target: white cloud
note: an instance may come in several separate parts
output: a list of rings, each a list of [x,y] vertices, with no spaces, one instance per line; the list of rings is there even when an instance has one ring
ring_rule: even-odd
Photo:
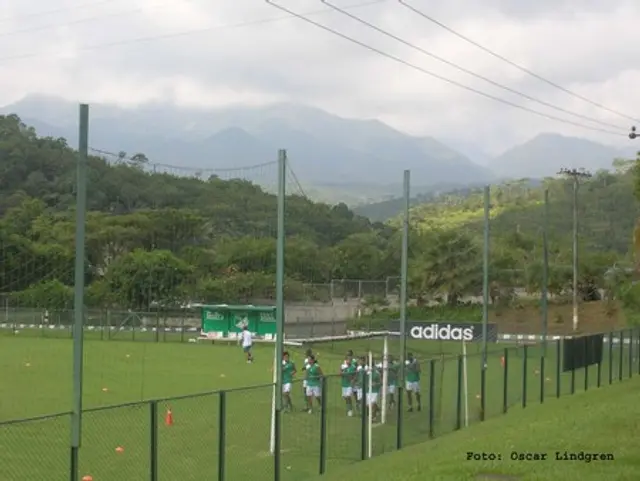
[[[7,104],[29,93],[57,95],[73,100],[137,105],[161,99],[183,105],[227,105],[238,102],[256,104],[285,100],[311,104],[342,115],[377,118],[410,133],[468,140],[496,151],[545,131],[577,135],[620,146],[628,144],[626,138],[605,135],[551,121],[502,105],[427,76],[368,51],[296,19],[265,22],[261,20],[284,16],[261,0],[187,0],[85,1],[82,7],[73,8],[74,0],[19,0],[4,0],[0,22],[0,103]],[[633,0],[450,0],[435,7],[425,0],[407,0],[411,4],[505,56],[597,102],[640,117],[640,58],[636,32],[640,3]],[[470,70],[554,104],[626,128],[630,122],[563,93],[490,56],[391,1],[349,11]],[[334,12],[311,17],[370,45],[466,85],[552,115],[587,123],[509,94],[372,31]],[[319,0],[280,0],[281,4],[302,13],[324,9]],[[70,8],[51,15],[23,16],[64,7]],[[358,0],[332,0],[342,7]],[[158,37],[151,41],[137,41],[146,37]]]

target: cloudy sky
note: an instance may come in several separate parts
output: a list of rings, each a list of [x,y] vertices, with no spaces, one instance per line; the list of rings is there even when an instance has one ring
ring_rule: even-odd
[[[259,0],[0,0],[0,104],[9,104],[30,93],[57,95],[73,101],[100,102],[131,106],[153,101],[205,107],[290,101],[313,105],[340,115],[363,118],[377,118],[407,133],[468,141],[495,153],[544,131],[575,135],[622,147],[630,144],[626,136],[605,134],[543,118],[488,99],[446,83],[293,18]],[[411,5],[513,61],[593,101],[640,119],[640,4],[639,0],[406,0]],[[523,99],[455,69],[329,10],[318,0],[279,0],[280,4],[421,68],[523,106],[576,122],[625,134],[633,121],[598,108],[558,90],[481,51],[391,0],[348,9],[352,13],[466,69],[556,106],[615,126],[604,126]],[[367,0],[332,0],[339,7],[362,5]]]

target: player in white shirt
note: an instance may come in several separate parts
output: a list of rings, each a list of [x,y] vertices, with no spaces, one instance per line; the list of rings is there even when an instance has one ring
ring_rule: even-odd
[[[241,341],[243,350],[246,355],[247,359],[247,363],[252,363],[254,359],[251,351],[252,349],[252,333],[249,331],[248,326],[244,325],[242,329],[241,336]]]

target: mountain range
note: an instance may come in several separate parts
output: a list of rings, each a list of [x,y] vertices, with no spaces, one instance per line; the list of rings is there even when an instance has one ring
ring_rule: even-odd
[[[212,175],[216,169],[237,169],[238,176],[248,177],[241,167],[275,161],[278,149],[286,148],[292,170],[307,194],[317,199],[332,202],[340,201],[354,205],[394,198],[401,194],[403,169],[411,170],[413,192],[420,193],[492,182],[501,178],[542,177],[554,174],[561,167],[581,166],[589,169],[608,168],[614,158],[633,155],[633,149],[624,151],[583,139],[543,134],[493,159],[465,141],[441,142],[433,138],[407,135],[377,120],[346,119],[313,107],[290,104],[276,104],[264,107],[234,107],[214,109],[179,108],[168,104],[149,104],[133,109],[109,105],[91,104],[89,142],[93,148],[114,153],[124,152],[130,155],[143,152],[152,163],[171,165],[174,173],[192,168]],[[0,109],[1,114],[15,113],[28,125],[34,126],[38,134],[66,138],[72,147],[78,144],[78,105],[58,98],[32,95]]]

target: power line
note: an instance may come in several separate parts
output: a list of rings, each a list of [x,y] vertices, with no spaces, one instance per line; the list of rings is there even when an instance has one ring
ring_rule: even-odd
[[[617,136],[627,137],[627,134],[603,129],[583,124],[538,111],[530,108],[490,94],[468,86],[420,67],[405,60],[383,51],[340,32],[310,19],[303,15],[294,12],[284,7],[273,2],[273,0],[264,0],[270,5],[295,17],[352,43],[362,47],[372,52],[385,57],[427,75],[494,101],[499,102],[517,109],[524,111],[552,120],[590,130]]]
[[[50,15],[51,15],[71,10],[77,10],[111,3],[116,0],[99,0],[97,1],[79,4],[48,10],[12,16],[8,16],[0,17],[0,23],[3,23],[11,21],[27,19]]]
[[[219,30],[245,27],[273,23],[293,18],[293,15],[284,15],[277,17],[273,17],[235,23],[236,24],[221,24],[216,26],[185,30],[173,33],[139,37],[131,39],[81,46],[76,49],[79,51],[92,51],[140,43],[177,38],[182,37]],[[17,60],[22,60],[44,56],[50,57],[50,53],[36,52],[31,53],[19,54],[10,56],[0,57],[0,64]],[[386,0],[370,0],[365,2],[350,5],[343,8],[348,9],[360,8],[380,3]],[[306,16],[311,16],[324,14],[332,12],[332,9],[326,8],[305,13]]]
[[[496,58],[543,82],[576,98],[601,109],[635,122],[640,122],[637,118],[628,115],[600,104],[568,89],[518,64],[458,32],[454,29],[448,26],[418,9],[408,4],[403,0],[397,0],[401,5],[434,24],[446,30],[452,34],[471,44]]]
[[[156,4],[145,7],[139,7],[132,9],[100,15],[96,15],[63,23],[54,23],[6,32],[0,33],[0,38],[27,33],[52,29],[55,28],[71,26],[110,18],[136,14],[152,9],[175,4],[175,1],[166,1],[161,3]],[[195,0],[180,0],[186,4]]]
[[[567,114],[608,127],[623,130],[627,128],[618,125],[602,121],[596,118],[580,114],[563,108],[545,101],[541,100],[492,80],[482,75],[476,73],[456,63],[439,56],[427,50],[371,23],[334,5],[327,0],[321,0],[321,2],[338,12],[368,27],[411,48],[421,53],[437,60],[456,69],[486,82],[501,89],[542,105]]]
[[[276,165],[278,161],[272,161],[246,166],[222,168],[212,168],[188,166],[182,166],[148,161],[143,164],[152,168],[161,168],[186,171],[186,172],[199,173],[213,173],[230,172],[244,170],[252,170],[266,167]],[[124,161],[136,161],[135,156],[133,157],[120,153],[90,147],[89,151],[104,157],[112,157]]]

